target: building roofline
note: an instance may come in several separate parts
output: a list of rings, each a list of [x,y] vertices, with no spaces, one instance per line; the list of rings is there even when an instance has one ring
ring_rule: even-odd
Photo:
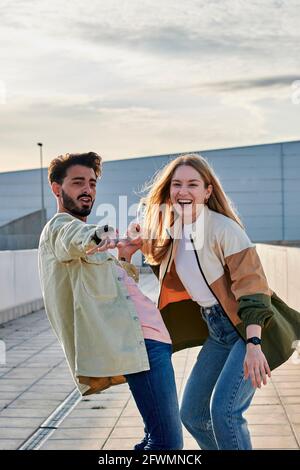
[[[209,149],[195,150],[187,151],[173,152],[162,154],[149,155],[134,157],[126,157],[105,161],[103,163],[115,162],[127,160],[133,160],[150,158],[167,157],[174,155],[180,155],[190,153],[212,152],[217,151],[228,150],[232,150],[243,149],[247,147],[259,147],[271,145],[287,144],[292,143],[300,143],[300,139],[295,139],[297,140],[283,141],[273,142],[258,144],[237,146],[233,147],[225,147]],[[15,173],[34,171],[41,170],[37,167],[35,168],[20,170],[13,170],[5,172],[0,172],[0,175]],[[47,167],[43,167],[43,169],[47,169]]]
[[[292,143],[300,143],[300,139],[295,139],[297,140],[284,141],[272,142],[260,144],[247,145],[231,147],[210,148],[206,149],[185,151],[176,152],[172,152],[163,154],[150,155],[128,158],[123,158],[111,160],[108,161],[113,161],[113,162],[117,161],[130,160],[134,160],[142,158],[148,158],[167,157],[171,155],[181,155],[189,153],[193,153],[210,152],[226,150],[234,150],[241,149],[249,147],[259,147],[271,145],[287,144]]]

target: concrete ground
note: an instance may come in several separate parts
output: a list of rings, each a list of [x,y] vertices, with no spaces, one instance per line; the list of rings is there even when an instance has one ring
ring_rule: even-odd
[[[47,418],[51,415],[75,387],[72,380],[61,349],[52,331],[44,311],[42,310],[0,326],[0,337],[6,344],[6,363],[0,366],[0,449],[17,449],[33,435]],[[126,383],[109,389],[98,395],[88,397],[80,401],[69,413],[57,428],[53,430],[40,445],[39,449],[131,449],[141,438],[143,434],[142,422]],[[252,404],[246,415],[248,420],[254,449],[300,449],[300,365],[289,361],[274,371],[268,385],[257,391]],[[179,396],[181,397],[185,383],[200,348],[193,348],[173,354],[173,359]],[[152,275],[144,273],[141,277],[141,286],[146,294],[153,298],[156,291],[156,281]],[[185,441],[185,449],[198,449],[197,444],[187,431],[184,431]]]

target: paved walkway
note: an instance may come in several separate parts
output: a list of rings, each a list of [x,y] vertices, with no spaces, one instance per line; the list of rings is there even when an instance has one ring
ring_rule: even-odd
[[[74,388],[73,382],[60,347],[51,329],[43,310],[0,326],[0,338],[5,341],[7,352],[7,360],[5,365],[0,365],[0,449],[18,449],[58,407]],[[40,447],[42,449],[129,449],[143,436],[143,425],[126,383],[111,388],[98,395],[81,400]],[[254,448],[259,449],[300,449],[300,366],[288,362],[273,372],[272,379],[268,385],[257,392],[247,415]],[[200,348],[194,348],[174,354],[173,359],[179,396],[181,397],[184,385]],[[152,275],[141,275],[141,285],[147,295],[154,297],[156,290],[156,281]],[[197,444],[185,430],[185,449],[197,449]]]

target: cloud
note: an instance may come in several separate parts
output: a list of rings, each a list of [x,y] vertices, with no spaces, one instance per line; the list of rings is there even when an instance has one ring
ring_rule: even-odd
[[[299,75],[293,75],[262,77],[253,78],[249,79],[245,79],[222,81],[214,81],[207,83],[196,84],[190,87],[192,89],[196,89],[205,91],[218,92],[233,92],[237,91],[258,90],[263,90],[273,88],[279,88],[288,86],[290,87],[293,82],[300,79],[300,72]]]
[[[105,27],[100,23],[91,23],[77,22],[77,33],[84,40],[100,46],[106,45],[113,46],[120,48],[125,48],[131,51],[143,51],[165,56],[173,56],[184,55],[193,56],[198,53],[219,55],[224,54],[231,54],[233,49],[237,46],[235,38],[223,38],[219,36],[207,35],[204,33],[188,30],[188,28],[183,26],[151,26],[146,29],[140,28],[133,29],[131,28],[126,29],[121,27]],[[244,52],[253,53],[258,49],[257,43],[249,44],[240,42],[240,50]]]
[[[299,131],[300,106],[291,105],[289,84],[298,79],[300,30],[299,25],[299,0],[254,0],[247,2],[240,0],[121,0],[74,0],[63,3],[59,0],[0,0],[1,11],[0,50],[0,82],[6,86],[6,103],[0,105],[0,155],[11,167],[17,159],[22,168],[31,163],[32,147],[36,141],[43,141],[50,154],[61,153],[73,146],[81,149],[100,146],[108,158],[171,152],[201,148],[239,145],[290,138]]]
[[[209,1],[203,0],[180,2],[172,0],[156,1],[143,0],[143,2],[129,1],[124,1],[119,9],[113,8],[108,12],[104,7],[99,9],[87,21],[84,15],[77,21],[73,22],[71,34],[94,46],[126,49],[132,53],[142,51],[160,56],[167,56],[171,58],[183,56],[201,59],[199,54],[208,57],[211,53],[214,57],[229,56],[241,57],[242,55],[263,57],[267,63],[275,56],[281,56],[285,61],[288,52],[294,51],[299,40],[299,14],[297,0],[286,2],[278,0],[271,0],[246,2],[238,0]]]
[[[234,80],[226,82],[221,82],[215,83],[212,87],[216,90],[225,91],[246,90],[255,88],[256,89],[276,87],[289,86],[296,80],[299,79],[300,75],[289,75],[285,76],[279,76],[271,77],[257,78],[246,80]]]

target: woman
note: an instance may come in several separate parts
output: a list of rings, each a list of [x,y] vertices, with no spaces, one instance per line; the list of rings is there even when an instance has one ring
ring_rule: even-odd
[[[174,351],[193,346],[203,345],[187,383],[184,393],[181,409],[182,422],[203,449],[251,449],[251,442],[246,420],[243,415],[249,406],[257,387],[267,383],[267,376],[271,376],[270,370],[285,362],[293,352],[292,342],[300,337],[300,314],[286,305],[269,287],[256,250],[246,234],[242,224],[212,169],[204,158],[194,153],[178,157],[169,163],[155,178],[144,201],[143,250],[147,262],[152,265],[160,281],[159,307],[172,339]]]

